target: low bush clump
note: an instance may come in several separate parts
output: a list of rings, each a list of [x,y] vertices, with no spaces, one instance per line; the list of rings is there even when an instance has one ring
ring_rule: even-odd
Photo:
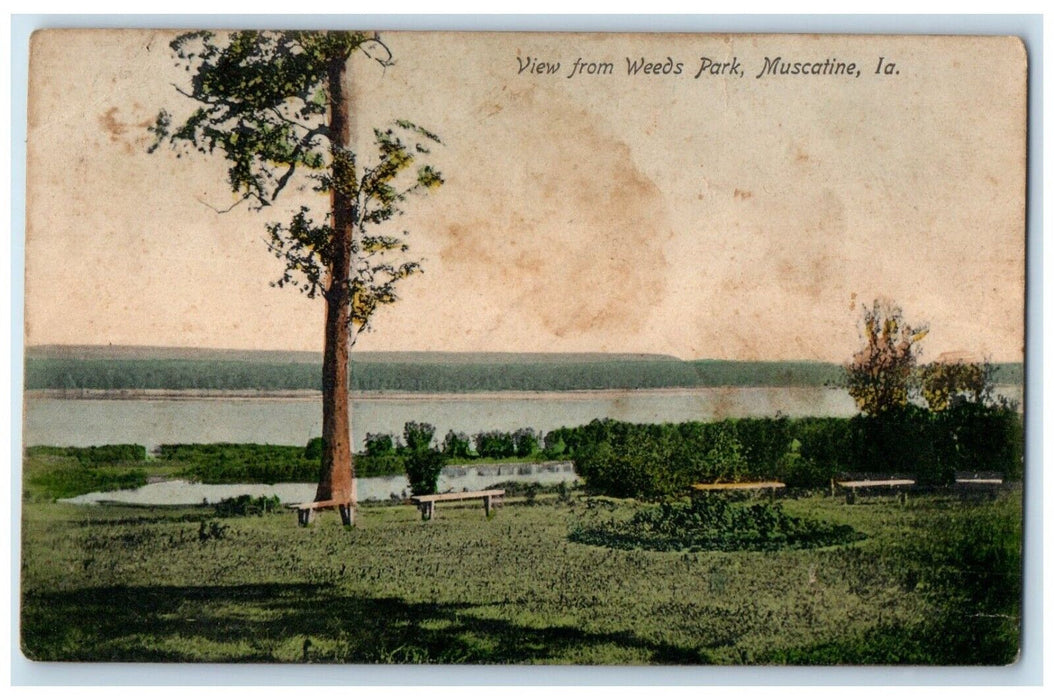
[[[477,454],[483,458],[501,459],[516,456],[516,442],[512,433],[500,431],[488,431],[475,434],[474,439]]]
[[[842,544],[862,539],[863,535],[847,525],[838,525],[786,514],[780,504],[735,502],[721,496],[702,496],[689,503],[668,503],[642,508],[627,520],[612,520],[596,526],[573,528],[570,537],[571,541],[619,549],[645,549],[661,551],[739,551],[743,550],[764,551],[818,547]]]
[[[168,444],[160,446],[158,457],[161,461],[180,464],[179,476],[206,483],[260,483],[309,482],[319,479],[320,463],[321,445],[320,441],[309,443],[307,447],[255,444],[213,443],[209,444]]]
[[[215,505],[216,516],[222,518],[252,516],[261,516],[269,512],[275,512],[280,508],[281,504],[280,498],[276,495],[269,497],[254,497],[247,495],[241,495],[236,497],[223,499]]]

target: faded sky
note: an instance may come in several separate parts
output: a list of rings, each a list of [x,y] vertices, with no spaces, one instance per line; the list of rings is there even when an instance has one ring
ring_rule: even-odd
[[[384,35],[398,62],[388,70],[352,59],[360,135],[395,118],[408,118],[438,133],[446,143],[435,155],[448,184],[428,197],[412,200],[392,230],[407,229],[427,272],[402,283],[400,303],[381,311],[356,349],[659,352],[690,358],[846,360],[857,347],[860,304],[881,295],[898,301],[909,320],[930,322],[924,357],[960,350],[1011,362],[1023,358],[1026,57],[1014,40],[973,38],[630,35],[392,34]],[[26,310],[27,343],[126,344],[321,350],[323,313],[317,302],[267,286],[282,270],[263,244],[265,222],[281,218],[285,210],[214,212],[232,204],[221,158],[176,158],[168,152],[146,155],[147,126],[162,106],[177,112],[190,106],[171,87],[186,78],[169,53],[170,32],[76,32],[35,35],[30,80]],[[862,76],[756,76],[768,56],[789,61],[856,61]],[[682,75],[627,75],[626,58],[683,62]],[[695,76],[702,57],[741,64],[745,77]],[[613,64],[612,74],[566,78],[576,58]],[[556,75],[517,73],[528,57],[562,64]],[[873,75],[879,55],[896,63],[897,76]],[[293,208],[311,196],[288,191],[283,205]]]

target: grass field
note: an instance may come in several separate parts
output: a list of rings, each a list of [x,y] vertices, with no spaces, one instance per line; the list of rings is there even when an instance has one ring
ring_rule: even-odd
[[[994,500],[963,500],[947,494],[912,497],[904,506],[891,499],[864,499],[855,506],[821,495],[780,501],[787,513],[854,528],[866,537],[847,545],[776,552],[667,552],[599,547],[570,541],[572,529],[630,516],[641,506],[631,501],[547,495],[530,504],[513,499],[488,521],[479,507],[444,507],[426,524],[411,506],[362,507],[356,528],[345,530],[330,512],[309,528],[297,528],[290,513],[219,519],[212,508],[141,508],[24,503],[21,630],[23,651],[32,659],[109,661],[664,664],[859,663],[1006,664],[1015,659],[1020,621],[1021,492],[1015,489]]]

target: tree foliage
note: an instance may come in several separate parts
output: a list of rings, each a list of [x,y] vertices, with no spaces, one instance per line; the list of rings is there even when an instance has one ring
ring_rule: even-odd
[[[922,366],[919,371],[922,395],[931,411],[941,412],[959,403],[987,404],[992,400],[993,390],[993,366],[988,362],[981,363],[960,361],[950,362],[942,362],[938,361]]]
[[[433,438],[435,434],[435,427],[428,423],[410,421],[404,424],[403,438],[405,442],[404,459],[406,473],[413,495],[426,495],[436,493],[438,480],[445,462],[444,454],[433,447]]]
[[[924,324],[913,327],[904,320],[901,308],[886,300],[875,300],[872,306],[864,308],[864,334],[865,346],[845,365],[847,388],[860,410],[869,415],[878,415],[907,406],[912,388],[920,348],[918,344],[928,333],[928,327]]]
[[[355,500],[348,403],[348,352],[379,306],[396,302],[396,284],[420,270],[420,262],[404,258],[408,250],[404,237],[388,234],[382,225],[400,214],[407,196],[442,185],[442,176],[427,161],[438,136],[410,121],[398,120],[386,128],[373,130],[373,146],[358,154],[353,147],[351,109],[346,93],[349,57],[359,50],[383,66],[391,65],[391,54],[378,36],[357,32],[236,32],[223,35],[202,31],[181,34],[170,45],[178,61],[191,75],[189,87],[176,89],[198,105],[194,112],[178,125],[168,111],[161,111],[151,130],[156,137],[151,151],[166,142],[178,152],[220,153],[228,163],[227,183],[240,200],[259,210],[269,206],[290,185],[327,200],[321,212],[303,203],[288,223],[268,223],[269,249],[285,266],[274,287],[292,286],[310,298],[323,297],[326,307],[322,377],[323,431],[324,444],[316,500]]]
[[[155,137],[151,153],[166,143],[180,154],[220,154],[228,161],[227,181],[239,200],[258,210],[271,206],[287,187],[296,186],[346,203],[355,234],[350,242],[353,266],[345,282],[331,274],[339,245],[328,204],[322,214],[313,214],[310,206],[301,206],[288,223],[268,223],[268,247],[285,264],[283,273],[272,285],[294,287],[312,299],[321,294],[343,297],[352,304],[351,322],[364,329],[378,306],[395,302],[397,282],[421,270],[419,261],[400,259],[409,250],[404,237],[380,232],[380,225],[402,213],[401,205],[411,194],[440,186],[444,179],[427,161],[433,145],[441,143],[437,135],[405,119],[373,132],[372,157],[366,160],[333,136],[329,117],[332,97],[327,84],[327,72],[334,61],[345,61],[358,49],[384,66],[391,65],[391,54],[377,36],[359,32],[280,31],[276,32],[241,31],[221,36],[207,30],[182,34],[170,43],[178,64],[191,73],[190,86],[175,88],[198,105],[191,115],[178,123],[166,109],[161,111],[151,129]]]

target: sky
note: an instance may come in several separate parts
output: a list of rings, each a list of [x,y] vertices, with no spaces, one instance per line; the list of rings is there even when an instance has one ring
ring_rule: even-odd
[[[923,359],[954,351],[1010,362],[1023,359],[1024,315],[1026,59],[1020,43],[1007,38],[386,33],[396,64],[384,69],[358,56],[349,64],[358,145],[366,153],[372,128],[402,117],[438,133],[444,143],[433,156],[447,183],[426,197],[413,197],[390,232],[409,231],[408,243],[426,272],[402,283],[399,302],[380,311],[355,349],[546,352],[650,352],[685,358],[847,360],[858,347],[862,305],[880,297],[899,303],[909,321],[929,323]],[[268,286],[282,271],[264,243],[266,225],[318,196],[290,189],[270,211],[233,210],[223,159],[147,152],[149,126],[161,107],[184,115],[191,105],[174,89],[188,78],[167,49],[172,32],[82,30],[37,33],[32,42],[27,152],[26,342],[321,350],[323,316],[319,302]],[[861,75],[760,75],[777,57],[785,64],[855,63]],[[671,65],[671,74],[628,73],[638,60]],[[521,70],[531,59],[561,66],[553,74]],[[612,67],[569,77],[577,60]],[[705,57],[724,74],[697,73]]]

